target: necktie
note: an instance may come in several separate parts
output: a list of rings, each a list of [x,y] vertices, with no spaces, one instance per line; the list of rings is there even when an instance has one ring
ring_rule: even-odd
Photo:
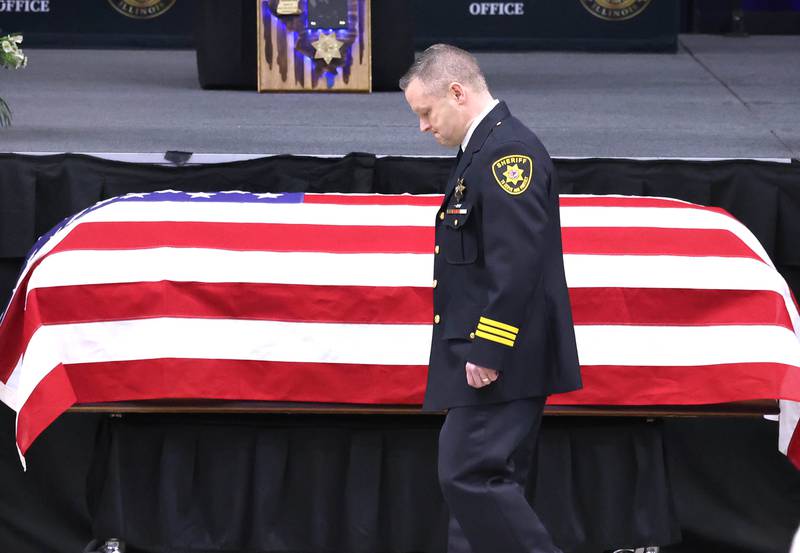
[[[458,167],[461,158],[463,154],[463,151],[460,146],[457,155],[455,164],[453,164],[450,174],[448,178],[448,181],[453,178]]]

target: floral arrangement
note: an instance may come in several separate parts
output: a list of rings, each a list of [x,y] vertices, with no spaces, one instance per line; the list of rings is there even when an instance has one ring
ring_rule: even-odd
[[[12,34],[8,35],[0,36],[0,66],[5,68],[16,69],[25,67],[27,64],[27,58],[19,47],[23,39],[22,35],[18,34]],[[11,122],[11,110],[5,101],[0,96],[0,127],[7,127]]]

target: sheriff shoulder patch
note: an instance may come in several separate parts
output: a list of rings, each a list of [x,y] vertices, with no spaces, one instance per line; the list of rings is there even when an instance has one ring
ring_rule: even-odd
[[[525,191],[531,184],[533,171],[533,162],[529,156],[521,155],[508,155],[493,162],[492,167],[492,172],[495,179],[503,190],[512,195],[518,195]]]

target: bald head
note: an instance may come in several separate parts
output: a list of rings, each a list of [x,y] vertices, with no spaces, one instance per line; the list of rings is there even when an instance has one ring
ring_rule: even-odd
[[[436,44],[431,46],[419,55],[399,83],[401,90],[405,91],[412,80],[418,79],[428,93],[435,95],[445,95],[452,83],[456,82],[478,93],[489,92],[485,78],[475,58],[469,53],[457,47],[445,44]]]

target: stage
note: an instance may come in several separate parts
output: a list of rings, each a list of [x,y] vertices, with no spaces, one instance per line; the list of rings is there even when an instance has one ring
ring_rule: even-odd
[[[48,50],[30,49],[27,69],[5,73],[0,90],[14,112],[14,126],[0,132],[0,147],[7,152],[80,152],[159,153],[174,150],[211,154],[281,154],[340,155],[355,151],[386,155],[453,155],[417,130],[417,122],[400,93],[307,95],[303,94],[259,94],[254,91],[202,90],[199,85],[194,50]],[[800,67],[797,63],[800,36],[736,38],[704,35],[682,35],[678,54],[538,53],[481,53],[477,55],[495,96],[506,101],[513,113],[535,130],[554,157],[800,158]]]

